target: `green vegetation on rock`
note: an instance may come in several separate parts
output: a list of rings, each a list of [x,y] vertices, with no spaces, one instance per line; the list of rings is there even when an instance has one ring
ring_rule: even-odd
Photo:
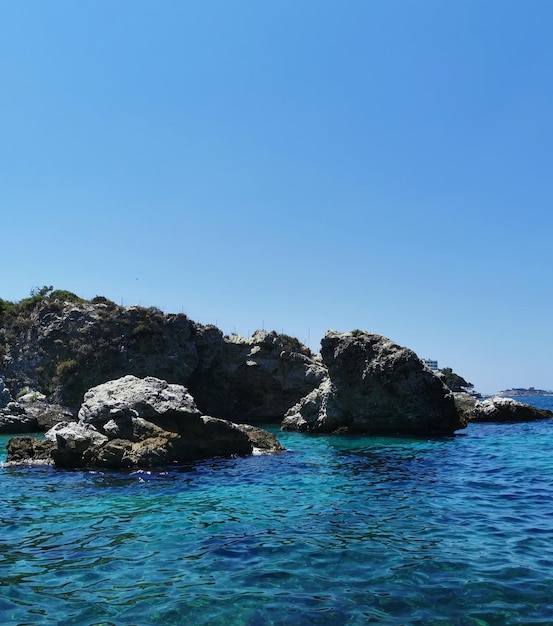
[[[82,303],[86,301],[72,292],[65,290],[56,290],[51,286],[44,286],[40,288],[33,288],[30,293],[29,297],[24,298],[17,302],[12,302],[4,300],[0,298],[0,315],[24,318],[34,310],[39,304],[48,303],[53,303],[57,301],[63,302]]]
[[[0,371],[15,394],[25,387],[38,391],[67,406],[78,407],[84,394],[90,387],[129,373],[139,376],[154,375],[174,383],[185,383],[197,363],[197,352],[191,337],[195,325],[184,315],[166,315],[155,307],[146,308],[138,306],[124,307],[102,296],[97,296],[89,301],[79,297],[71,291],[55,289],[51,286],[32,289],[30,296],[18,302],[0,301]]]
[[[474,385],[472,383],[468,382],[462,377],[454,372],[451,368],[447,367],[440,370],[444,381],[447,386],[453,391],[467,391],[473,389]]]

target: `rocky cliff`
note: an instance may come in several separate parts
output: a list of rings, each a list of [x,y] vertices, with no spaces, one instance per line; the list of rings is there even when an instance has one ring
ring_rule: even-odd
[[[130,375],[140,378],[150,377],[186,387],[200,414],[249,425],[282,421],[284,428],[312,432],[344,432],[423,434],[449,434],[465,426],[449,389],[411,350],[399,346],[385,337],[363,331],[344,333],[330,330],[321,342],[321,355],[315,355],[295,338],[273,332],[257,331],[251,337],[225,336],[217,327],[198,325],[183,315],[167,315],[155,308],[121,307],[101,296],[86,302],[70,293],[42,291],[17,305],[0,300],[0,373],[5,379],[0,418],[14,433],[12,422],[22,415],[36,418],[29,427],[38,420],[45,430],[58,415],[65,421],[74,417],[87,391],[102,384]]]
[[[65,299],[42,294],[19,304],[0,307],[0,372],[10,393],[17,398],[29,391],[46,396],[49,404],[55,403],[77,411],[87,390],[100,384],[129,374],[139,377],[153,376],[171,383],[184,385],[189,389],[202,413],[243,423],[256,423],[281,420],[286,410],[319,384],[324,374],[320,361],[296,339],[273,332],[258,331],[250,338],[224,336],[217,327],[198,325],[183,315],[165,314],[156,308],[122,307],[100,296],[87,302],[75,297]],[[5,414],[20,410],[11,395],[5,402]]]

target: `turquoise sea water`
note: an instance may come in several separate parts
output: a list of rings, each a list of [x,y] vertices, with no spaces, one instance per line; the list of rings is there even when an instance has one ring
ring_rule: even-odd
[[[277,455],[204,462],[165,472],[114,473],[4,467],[0,469],[0,623],[6,625],[135,625],[396,624],[470,625],[553,624],[553,419],[516,425],[475,424],[453,437],[438,439],[310,436],[294,433],[278,433],[288,452]],[[553,408],[553,397],[525,400]]]

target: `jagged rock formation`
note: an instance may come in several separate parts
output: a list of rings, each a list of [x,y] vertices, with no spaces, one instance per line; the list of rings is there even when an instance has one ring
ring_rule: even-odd
[[[331,331],[326,334],[321,343],[321,355],[328,374],[321,384],[287,412],[282,424],[284,429],[311,432],[358,432],[374,434],[394,433],[409,434],[451,434],[467,425],[456,409],[452,392],[421,362],[413,351],[399,346],[383,336],[361,331],[346,333]]]
[[[323,363],[295,338],[273,332],[258,331],[250,338],[235,336],[226,339],[218,338],[212,327],[197,333],[198,343],[199,366],[191,376],[188,386],[198,405],[204,412],[237,422],[251,423],[280,422],[285,412],[303,396],[319,385],[325,374]]]
[[[39,426],[35,417],[26,413],[24,408],[20,403],[15,401],[5,383],[4,377],[0,375],[0,434],[10,434],[32,432],[36,431]]]
[[[164,466],[217,456],[228,456],[267,452],[277,452],[283,449],[273,435],[253,426],[233,424],[229,421],[202,415],[185,387],[151,377],[142,379],[129,375],[95,387],[87,392],[80,410],[78,423],[60,422],[45,434],[46,442],[38,442],[27,437],[13,438],[7,444],[7,461],[12,463],[33,462],[50,462],[61,468],[92,467],[120,469]]]
[[[36,419],[36,427],[30,432],[45,432],[61,421],[77,421],[77,411],[67,407],[50,401],[43,395],[36,392],[32,392],[18,398],[18,400],[24,411],[25,416]],[[14,431],[19,433],[26,432],[21,430]]]
[[[22,386],[45,393],[49,399],[77,409],[87,389],[106,381],[128,374],[140,376],[154,375],[172,382],[186,381],[198,363],[197,353],[193,339],[194,325],[185,315],[165,315],[155,308],[122,307],[99,297],[98,301],[77,303],[43,300],[24,316],[2,316],[1,321],[5,344],[2,369],[11,389],[17,393]]]
[[[29,401],[10,405],[12,413],[20,411],[18,420],[29,417],[30,429],[47,429],[55,422],[72,420],[88,389],[125,376],[153,377],[188,388],[201,415],[254,425],[284,420],[284,428],[312,431],[332,432],[342,429],[361,432],[450,433],[464,426],[449,390],[413,353],[380,336],[360,331],[349,333],[328,332],[322,342],[321,356],[315,356],[295,338],[273,332],[258,331],[248,339],[236,336],[226,337],[218,328],[194,323],[184,315],[165,315],[156,308],[122,307],[100,296],[89,302],[63,292],[53,292],[49,297],[47,288],[18,305],[0,301],[0,373],[5,374],[7,385],[19,397],[25,389],[33,392]]]
[[[0,372],[5,374],[10,389],[16,394],[26,388],[46,395],[48,403],[77,410],[87,390],[105,382],[130,374],[139,377],[153,376],[174,383],[187,386],[191,391],[201,412],[225,419],[252,424],[281,420],[286,410],[320,383],[323,369],[308,349],[295,339],[272,332],[257,331],[251,338],[225,337],[217,327],[196,324],[183,315],[165,315],[155,308],[123,307],[99,296],[90,302],[43,299],[36,301],[30,309],[19,310],[13,307],[9,313],[0,311]],[[35,409],[27,405],[35,417],[40,405],[35,402]]]
[[[476,422],[493,422],[508,423],[534,421],[553,417],[553,412],[545,409],[539,409],[530,405],[519,402],[509,398],[495,396],[495,397],[476,403],[470,414],[471,421]]]
[[[455,404],[458,411],[465,421],[471,421],[474,409],[477,403],[477,399],[472,395],[466,392],[453,392]]]

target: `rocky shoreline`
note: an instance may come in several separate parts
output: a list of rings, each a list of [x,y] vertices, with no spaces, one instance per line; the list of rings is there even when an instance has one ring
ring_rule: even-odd
[[[13,438],[7,444],[7,462],[52,464],[59,468],[101,468],[120,469],[157,467],[183,463],[215,456],[226,457],[241,455],[281,452],[283,448],[272,434],[259,428],[202,415],[186,388],[151,377],[140,379],[130,375],[92,388],[85,396],[76,421],[62,421],[45,432],[45,442],[27,437]]]
[[[249,338],[226,336],[214,326],[202,326],[181,315],[165,315],[157,309],[121,307],[99,297],[90,302],[44,297],[34,300],[33,306],[4,308],[0,316],[0,334],[3,340],[0,365],[0,433],[17,434],[46,431],[45,442],[19,436],[8,443],[8,462],[47,462],[59,467],[153,467],[213,456],[229,456],[282,450],[274,436],[258,427],[268,423],[280,423],[283,429],[311,433],[344,433],[426,435],[452,435],[471,421],[511,421],[553,417],[550,412],[537,413],[493,400],[492,407],[449,390],[440,375],[426,367],[414,352],[378,334],[357,330],[347,333],[329,331],[321,341],[321,354],[314,354],[296,339],[276,332],[257,331]]]

